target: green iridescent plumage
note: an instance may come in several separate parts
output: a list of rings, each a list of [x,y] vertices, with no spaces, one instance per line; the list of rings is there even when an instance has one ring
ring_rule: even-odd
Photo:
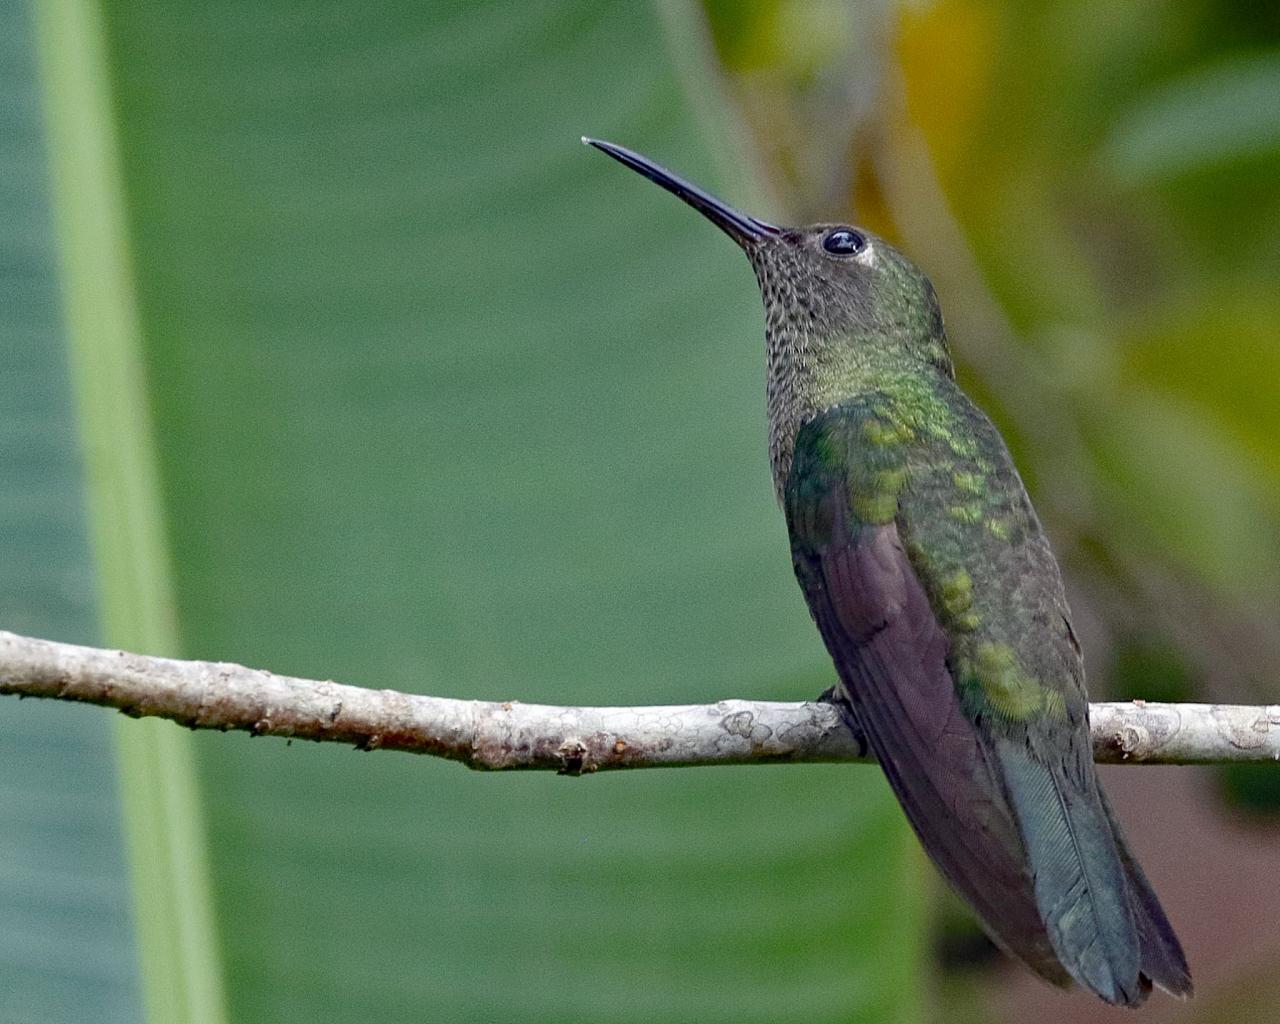
[[[860,389],[814,420],[790,473],[795,500],[802,502],[824,487],[847,487],[853,528],[894,522],[908,557],[951,644],[951,661],[968,714],[1023,726],[1033,718],[1042,729],[1071,728],[1086,712],[1079,657],[1068,624],[1068,611],[1051,554],[1030,503],[997,433],[944,373],[932,381],[869,369],[848,387]],[[1033,634],[1021,627],[1028,620],[1042,624]]]
[[[755,270],[765,304],[771,460],[776,490],[786,513],[796,574],[839,675],[838,692],[855,716],[927,852],[950,882],[968,899],[997,943],[1051,982],[1078,981],[1111,1003],[1138,1005],[1155,983],[1173,994],[1188,995],[1192,987],[1182,950],[1146,878],[1133,859],[1096,778],[1089,739],[1083,665],[1055,560],[1003,440],[955,383],[937,298],[927,278],[884,240],[841,224],[782,229],[742,214],[628,150],[592,143],[687,201],[738,241]]]
[[[1060,583],[1035,517],[994,431],[951,384],[929,398],[928,415],[921,415],[915,388],[904,394],[869,379],[863,391],[808,421],[799,432],[785,493],[796,569],[856,711],[906,811],[940,867],[1009,949],[1050,980],[1063,981],[1062,969],[1113,1002],[1138,1002],[1144,994],[1136,932],[1115,837],[1097,796],[1085,721],[1087,704]],[[941,638],[932,656],[905,659],[877,648],[896,632],[913,648],[929,651],[929,635]],[[957,503],[954,482],[957,472],[981,480],[980,500]],[[903,437],[897,445],[867,450],[865,438],[871,422]],[[888,474],[894,482],[891,514],[885,515],[883,482]],[[1011,539],[997,538],[987,522],[1007,522]],[[1010,908],[1021,903],[1023,918],[1010,933]],[[918,585],[923,597],[914,607],[903,585]],[[835,501],[846,507],[845,515],[824,513]],[[878,543],[877,558],[859,558]]]

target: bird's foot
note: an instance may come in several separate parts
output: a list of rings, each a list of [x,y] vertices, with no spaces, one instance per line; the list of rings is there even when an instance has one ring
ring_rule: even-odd
[[[836,708],[844,725],[848,728],[853,735],[859,747],[859,756],[866,757],[869,749],[865,731],[860,724],[856,710],[840,686],[836,684],[823,691],[817,698],[818,702],[830,704]]]

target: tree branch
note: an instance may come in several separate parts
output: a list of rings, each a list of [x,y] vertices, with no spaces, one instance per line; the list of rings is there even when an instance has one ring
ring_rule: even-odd
[[[435,755],[461,762],[474,769],[550,769],[569,774],[624,768],[789,762],[847,762],[867,759],[864,747],[831,703],[727,700],[707,705],[584,708],[440,698],[287,677],[228,663],[182,661],[72,645],[0,632],[0,694],[60,699],[112,707],[132,717],[164,717],[194,729],[245,730],[253,734],[345,743],[364,750],[385,749]],[[1091,704],[1092,737],[1097,762],[1182,764],[1280,760],[1280,704],[1263,707],[1196,704],[1160,704],[1137,702]]]

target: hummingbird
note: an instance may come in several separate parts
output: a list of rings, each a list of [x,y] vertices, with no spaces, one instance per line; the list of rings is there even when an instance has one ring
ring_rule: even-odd
[[[1100,785],[1093,761],[1083,663],[1055,557],[999,431],[957,385],[938,298],[928,277],[886,240],[855,226],[835,223],[783,228],[744,214],[636,152],[599,139],[582,139],[683,200],[730,236],[744,251],[755,273],[764,304],[770,461],[776,494],[785,514],[795,575],[836,669],[838,683],[828,692],[869,745],[922,845],[943,876],[967,900],[995,944],[1052,984],[1080,984],[1111,1004],[1139,1006],[1155,985],[1176,996],[1189,997],[1193,987],[1183,950]]]

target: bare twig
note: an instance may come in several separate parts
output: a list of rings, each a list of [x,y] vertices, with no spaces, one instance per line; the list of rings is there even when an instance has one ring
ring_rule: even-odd
[[[622,768],[789,762],[842,762],[866,760],[860,739],[844,725],[837,710],[829,704],[727,700],[707,705],[581,708],[441,698],[286,677],[233,664],[173,660],[55,642],[0,632],[0,694],[71,700],[112,707],[130,716],[161,716],[192,728],[247,730],[253,734],[347,743],[362,749],[390,749],[447,757],[477,769],[551,769],[570,774]],[[1103,762],[1180,764],[1280,760],[1280,706],[1133,703],[1093,703],[1091,717],[1096,760]]]

